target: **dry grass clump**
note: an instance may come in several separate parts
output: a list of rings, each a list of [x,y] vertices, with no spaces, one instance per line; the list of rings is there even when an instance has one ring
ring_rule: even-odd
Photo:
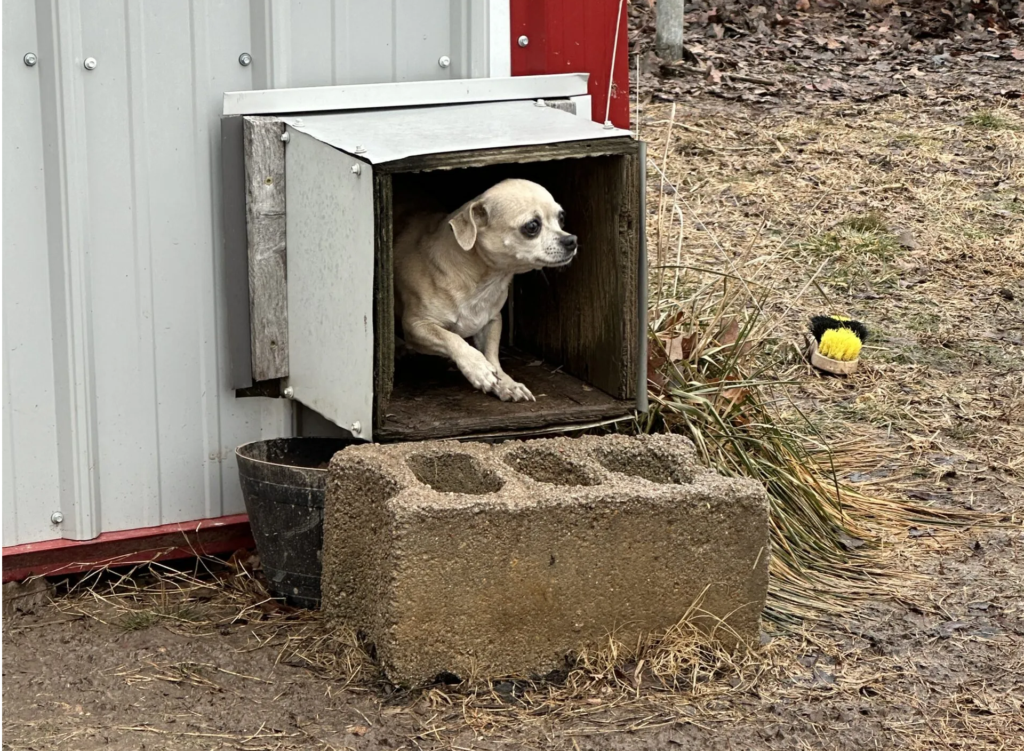
[[[892,376],[908,391],[902,372],[882,372],[876,360],[929,354],[934,360],[957,355],[968,332],[939,318],[918,332],[914,348],[892,352],[885,307],[863,301],[905,296],[907,273],[920,270],[924,255],[914,249],[929,241],[929,257],[949,238],[925,230],[899,195],[920,181],[920,159],[932,158],[944,164],[942,141],[901,113],[883,113],[882,119],[854,129],[826,114],[756,125],[737,113],[713,122],[677,123],[677,108],[665,106],[651,112],[647,135],[659,160],[650,167],[657,218],[651,217],[653,331],[649,372],[654,408],[644,428],[678,431],[692,438],[705,462],[724,473],[755,478],[767,487],[772,501],[773,562],[768,618],[786,624],[842,612],[863,598],[901,589],[914,575],[887,567],[888,550],[881,546],[916,524],[963,526],[997,521],[995,517],[901,496],[895,483],[871,487],[842,481],[838,463],[848,470],[851,457],[880,448],[893,460],[898,454],[891,430],[922,425],[923,408],[891,396]],[[861,317],[875,331],[862,372],[849,379],[822,378],[807,366],[803,351],[807,319],[825,311]],[[995,227],[985,236],[992,254],[977,240],[973,252],[993,261],[1007,237],[1023,238],[1020,227]],[[933,198],[934,180],[919,185],[921,207],[941,215],[944,229],[957,219]],[[820,407],[845,390],[856,395],[825,411]],[[988,212],[1006,197],[999,191],[983,197]],[[916,324],[929,305],[913,298],[916,316],[906,323]],[[958,197],[973,208],[979,200],[958,186]],[[1011,184],[1020,174],[1020,162],[1008,162]],[[866,425],[890,430],[884,444]],[[945,293],[941,300],[958,306],[968,301]],[[989,223],[982,215],[970,225],[978,233]],[[1003,262],[1009,277],[1021,275]]]
[[[82,614],[125,631],[141,630],[159,624],[188,633],[211,630],[235,624],[286,618],[292,620],[308,617],[306,612],[285,606],[271,597],[251,565],[256,560],[247,555],[235,555],[226,565],[215,559],[197,558],[186,567],[158,562],[140,564],[124,569],[105,568],[66,580],[64,596],[56,600],[57,606],[68,614]]]

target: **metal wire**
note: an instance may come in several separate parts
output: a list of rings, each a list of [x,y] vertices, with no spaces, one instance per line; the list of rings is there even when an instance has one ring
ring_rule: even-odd
[[[613,80],[615,61],[617,53],[617,48],[623,8],[626,0],[620,0],[619,5],[613,43],[613,51],[611,59],[609,78],[606,101],[606,109],[604,123],[604,128],[613,128],[610,119],[610,111],[611,95],[613,84]]]

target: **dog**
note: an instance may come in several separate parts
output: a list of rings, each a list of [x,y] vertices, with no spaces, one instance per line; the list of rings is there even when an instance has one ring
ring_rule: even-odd
[[[473,387],[505,401],[536,401],[528,388],[505,374],[498,359],[502,324],[501,314],[513,275],[538,269],[567,266],[578,253],[578,237],[564,230],[565,212],[546,189],[533,181],[507,178],[448,215],[442,212],[406,212],[394,240],[394,275],[396,294],[396,317],[401,324],[405,344],[411,351],[450,358]]]

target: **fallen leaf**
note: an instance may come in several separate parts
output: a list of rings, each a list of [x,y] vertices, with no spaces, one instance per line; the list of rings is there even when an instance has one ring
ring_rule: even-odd
[[[681,335],[673,338],[666,343],[666,349],[668,358],[672,363],[680,362],[689,358],[693,351],[697,338],[696,332],[686,336]]]
[[[747,390],[743,388],[732,388],[722,391],[721,396],[723,399],[730,403],[730,407],[742,400],[746,396]]]
[[[1024,48],[1019,47],[1013,48],[1010,52],[1011,57],[1012,57],[1016,60],[1024,60]]]
[[[648,372],[647,374],[649,383],[655,387],[659,391],[663,391],[668,384],[668,380],[650,360],[648,363]]]
[[[805,11],[809,10],[810,6],[809,0],[797,0],[794,8],[798,11]]]
[[[364,725],[351,725],[346,727],[346,731],[351,734],[358,736],[363,736],[368,732],[370,728]]]
[[[718,338],[719,343],[723,346],[734,344],[738,338],[739,332],[739,325],[738,321],[734,319],[730,323],[721,333]]]

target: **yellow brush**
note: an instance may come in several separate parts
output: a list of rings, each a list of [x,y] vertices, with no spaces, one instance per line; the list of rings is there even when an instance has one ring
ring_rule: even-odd
[[[815,316],[811,321],[811,332],[813,336],[810,353],[811,362],[817,368],[835,374],[850,374],[856,369],[863,344],[868,339],[868,330],[863,324],[844,316]]]
[[[844,328],[826,330],[818,344],[818,351],[825,357],[840,361],[853,361],[858,359],[862,346],[862,342],[852,330]]]

